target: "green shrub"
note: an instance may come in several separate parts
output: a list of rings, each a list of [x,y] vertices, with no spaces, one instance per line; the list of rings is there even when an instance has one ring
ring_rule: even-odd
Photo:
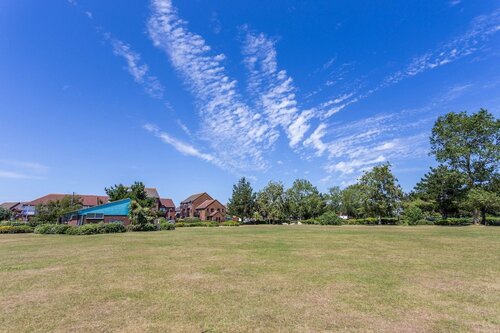
[[[472,219],[470,218],[450,218],[446,219],[442,219],[435,221],[434,225],[449,226],[464,226],[471,225],[472,223]]]
[[[486,219],[486,224],[490,226],[500,226],[500,217],[493,217],[487,216]]]
[[[324,214],[319,217],[318,217],[317,221],[318,219],[319,224],[324,225],[341,225],[343,224],[343,220],[334,212],[325,212]]]
[[[23,233],[31,233],[33,232],[33,228],[29,226],[24,225],[18,226],[8,226],[2,225],[4,226],[0,226],[0,234],[4,234]]]
[[[239,226],[240,224],[239,222],[230,220],[229,221],[225,221],[220,224],[222,226]]]
[[[220,225],[219,222],[211,221],[197,221],[193,222],[177,222],[175,225],[175,227],[217,227]]]
[[[71,226],[62,224],[42,224],[37,226],[33,231],[37,234],[65,234],[68,229],[72,228]]]
[[[405,209],[404,216],[404,220],[405,224],[412,225],[416,225],[418,221],[423,220],[424,218],[424,214],[422,210],[418,207],[415,205],[411,205]]]
[[[135,232],[142,231],[156,231],[160,230],[160,227],[161,226],[150,223],[145,223],[147,224],[131,224],[126,227],[127,231],[131,231]]]
[[[160,230],[173,230],[175,229],[175,225],[171,223],[170,223],[165,220],[165,221],[160,223],[159,226],[160,226]]]
[[[314,219],[308,219],[306,220],[301,220],[300,222],[303,224],[319,224],[318,220]]]
[[[27,224],[21,221],[1,221],[0,224],[0,226],[26,226]]]

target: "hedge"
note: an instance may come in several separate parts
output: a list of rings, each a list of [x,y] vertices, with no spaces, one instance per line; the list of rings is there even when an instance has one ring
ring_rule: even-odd
[[[0,227],[0,234],[4,234],[23,233],[32,233],[34,229],[32,227],[24,225],[18,226],[9,226],[3,225],[1,226]]]
[[[473,223],[472,219],[467,217],[468,218],[454,218],[440,219],[434,222],[435,225],[448,226],[465,226],[470,225]]]
[[[19,221],[1,221],[0,224],[0,226],[26,226],[27,224],[23,222]]]
[[[236,221],[228,220],[230,221],[225,221],[220,224],[222,226],[240,226],[240,223]]]
[[[217,227],[221,225],[217,222],[211,221],[198,221],[196,222],[177,222],[175,225],[175,227]]]
[[[138,231],[156,231],[160,230],[160,225],[149,223],[145,223],[147,224],[131,224],[126,227],[126,230],[129,231],[137,232]]]
[[[99,223],[97,224],[87,224],[80,226],[73,226],[61,224],[44,224],[40,225],[35,228],[35,233],[40,234],[55,234],[78,235],[90,235],[94,234],[117,233],[126,231],[124,226],[120,223]]]
[[[165,222],[167,221],[162,221],[161,223],[160,221],[159,227],[160,225],[160,230],[175,230],[175,225],[173,223]]]

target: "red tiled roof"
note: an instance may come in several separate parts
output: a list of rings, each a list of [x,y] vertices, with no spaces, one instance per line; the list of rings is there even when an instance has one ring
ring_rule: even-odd
[[[89,195],[85,195],[75,194],[75,196],[79,197],[83,206],[94,206],[102,204],[107,203],[109,199],[108,196]],[[25,204],[31,206],[35,206],[39,204],[45,204],[49,202],[54,201],[60,200],[67,196],[71,196],[73,194],[49,194],[42,197],[36,199]]]
[[[175,208],[175,206],[172,200],[172,199],[165,198],[161,198],[160,201],[161,205],[165,207],[174,208]]]

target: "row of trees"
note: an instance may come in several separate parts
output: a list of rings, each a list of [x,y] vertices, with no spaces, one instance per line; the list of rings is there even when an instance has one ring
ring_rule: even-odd
[[[354,218],[374,217],[380,220],[384,217],[402,217],[411,222],[439,215],[443,218],[463,216],[472,216],[476,224],[481,220],[485,225],[487,213],[496,215],[500,209],[500,178],[499,174],[500,148],[500,121],[486,110],[482,109],[476,113],[469,115],[465,112],[456,113],[452,112],[438,118],[434,125],[430,139],[431,153],[440,164],[436,167],[431,167],[410,193],[405,194],[392,173],[390,162],[375,167],[361,176],[356,183],[345,188],[333,187],[326,193],[320,193],[316,187],[307,180],[298,178],[288,190],[279,182],[269,182],[260,192],[254,192],[249,182],[243,177],[233,187],[233,193],[228,204],[229,212],[245,219],[251,218],[271,223],[289,220],[317,218],[328,211]]]

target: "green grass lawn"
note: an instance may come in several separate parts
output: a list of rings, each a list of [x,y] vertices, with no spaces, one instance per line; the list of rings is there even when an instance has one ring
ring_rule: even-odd
[[[305,332],[338,331],[361,332],[372,331],[415,332],[500,331],[500,227],[440,227],[354,226],[334,227],[324,226],[244,226],[213,228],[181,228],[171,231],[82,236],[48,235],[0,235],[0,331],[13,332],[127,331],[132,332],[156,331],[161,332]]]

